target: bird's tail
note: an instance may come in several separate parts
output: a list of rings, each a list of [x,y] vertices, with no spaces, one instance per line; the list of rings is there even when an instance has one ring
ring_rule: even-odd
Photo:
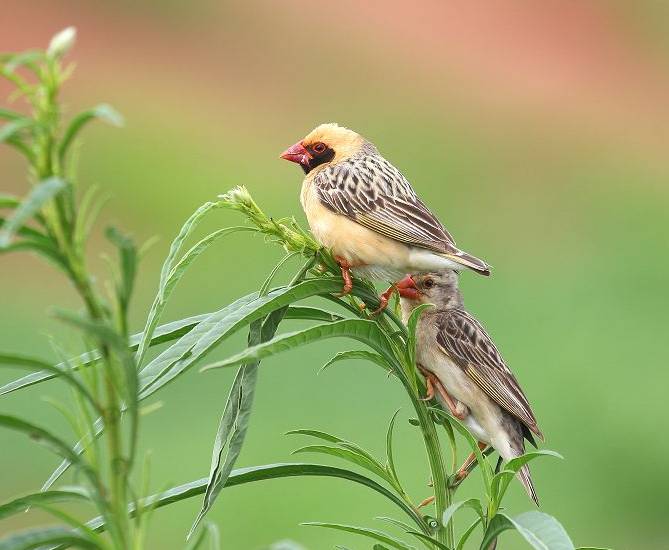
[[[443,254],[446,257],[456,263],[466,267],[483,275],[488,276],[490,275],[490,266],[482,260],[465,252],[453,247],[452,251]]]
[[[518,478],[524,487],[528,495],[534,502],[539,507],[539,501],[532,480],[529,467],[527,464],[524,464],[516,474]]]

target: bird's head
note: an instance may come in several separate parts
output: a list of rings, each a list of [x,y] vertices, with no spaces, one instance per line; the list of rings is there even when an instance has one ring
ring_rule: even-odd
[[[359,153],[367,143],[362,136],[351,130],[333,123],[320,124],[306,136],[281,154],[280,158],[299,164],[306,174],[319,167],[337,163]]]
[[[403,309],[411,310],[421,304],[433,304],[440,309],[458,308],[463,307],[463,300],[459,288],[458,275],[456,271],[448,269],[441,272],[434,272],[416,275],[408,275],[396,285],[401,298]]]

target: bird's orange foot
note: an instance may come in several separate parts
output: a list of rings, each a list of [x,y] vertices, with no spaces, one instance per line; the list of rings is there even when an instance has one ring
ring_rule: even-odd
[[[388,305],[389,302],[393,295],[397,290],[396,286],[393,283],[386,291],[381,294],[379,298],[380,304],[378,308],[372,312],[372,315],[378,315],[384,311]]]
[[[342,292],[338,294],[338,298],[344,296],[350,293],[353,287],[353,283],[350,268],[351,270],[351,265],[347,260],[340,256],[335,256],[335,260],[339,266],[341,270],[342,277],[344,284]]]
[[[457,483],[459,483],[466,478],[469,474],[473,465],[477,461],[476,454],[472,452],[458,470],[455,475]],[[487,448],[487,444],[479,441],[478,444],[479,449],[482,453]]]
[[[434,388],[433,379],[433,375],[429,374],[426,377],[426,396],[420,400],[424,401],[429,401],[433,399],[435,395]]]

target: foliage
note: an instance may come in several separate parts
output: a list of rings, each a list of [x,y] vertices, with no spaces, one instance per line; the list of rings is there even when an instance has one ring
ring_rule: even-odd
[[[34,508],[46,511],[63,524],[14,534],[0,540],[0,549],[55,548],[144,549],[148,523],[155,509],[198,495],[205,495],[186,548],[218,547],[220,536],[215,525],[202,521],[224,488],[269,479],[302,476],[337,477],[367,488],[389,500],[403,518],[381,518],[401,535],[370,528],[332,523],[311,523],[306,525],[349,532],[374,540],[374,548],[415,548],[407,539],[431,549],[459,549],[479,529],[483,548],[491,547],[503,531],[515,528],[533,548],[574,549],[568,535],[553,517],[534,511],[511,517],[500,511],[503,497],[515,473],[527,461],[556,452],[538,451],[509,462],[496,473],[467,430],[434,403],[423,401],[425,389],[414,365],[417,310],[405,327],[390,308],[377,317],[370,313],[380,304],[373,284],[356,278],[351,296],[338,297],[342,285],[335,260],[291,219],[276,220],[264,214],[243,186],[201,206],[185,223],[173,241],[161,272],[157,291],[142,332],[131,336],[127,320],[140,257],[133,240],[113,227],[104,233],[117,254],[107,296],[99,291],[88,268],[85,251],[99,208],[93,193],[77,184],[71,158],[72,149],[86,125],[97,119],[119,127],[124,119],[106,103],[86,110],[65,123],[58,102],[59,90],[72,71],[63,61],[75,38],[74,29],[67,29],[52,39],[48,50],[0,55],[0,74],[16,87],[16,95],[25,101],[31,113],[0,109],[0,140],[24,155],[28,163],[30,186],[23,201],[3,194],[0,206],[8,214],[0,220],[0,253],[31,251],[52,263],[73,284],[84,306],[84,314],[58,310],[56,317],[81,334],[88,350],[67,360],[59,349],[53,362],[8,352],[0,353],[0,364],[29,369],[31,373],[0,388],[0,396],[57,378],[67,383],[74,397],[74,409],[56,404],[80,438],[75,445],[24,418],[0,414],[0,427],[25,434],[64,459],[40,491],[22,496],[0,506],[0,519]],[[386,456],[380,459],[356,443],[316,429],[297,429],[291,435],[317,440],[294,452],[327,455],[348,463],[348,469],[311,463],[272,464],[234,470],[249,425],[260,362],[278,353],[330,338],[353,339],[369,348],[342,351],[324,366],[353,358],[381,367],[404,387],[424,443],[435,495],[433,515],[424,515],[399,478],[393,453],[395,413],[386,431]],[[209,477],[148,496],[146,467],[138,485],[134,485],[141,402],[181,376],[234,333],[248,329],[248,347],[227,358],[201,367],[202,371],[238,366],[215,438]],[[260,234],[284,248],[287,255],[270,273],[262,288],[217,310],[159,326],[167,302],[191,263],[222,237],[244,232]],[[458,484],[444,457],[440,426],[455,452],[456,432],[475,453],[485,488],[482,498],[455,502]],[[201,219],[218,208],[240,212],[250,224],[218,229],[181,253]],[[282,266],[297,256],[306,261],[289,283],[272,286]],[[476,521],[456,540],[454,522],[467,509],[474,510]],[[301,319],[316,323],[299,331],[276,334],[283,319]],[[86,523],[68,512],[67,505],[84,503],[97,516]],[[51,489],[70,466],[78,472],[79,485]],[[301,304],[303,300],[317,296],[329,300],[339,312]],[[166,343],[167,347],[153,358],[147,359],[151,346]]]

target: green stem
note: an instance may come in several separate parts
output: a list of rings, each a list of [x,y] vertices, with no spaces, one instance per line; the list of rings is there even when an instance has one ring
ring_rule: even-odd
[[[442,525],[443,513],[450,504],[452,499],[451,490],[448,485],[448,478],[439,440],[435,426],[430,413],[424,403],[417,398],[415,394],[411,391],[411,398],[418,417],[431,471],[435,496],[435,512],[438,525],[436,533],[437,540],[452,548],[454,543],[454,530],[452,521],[446,526]]]

